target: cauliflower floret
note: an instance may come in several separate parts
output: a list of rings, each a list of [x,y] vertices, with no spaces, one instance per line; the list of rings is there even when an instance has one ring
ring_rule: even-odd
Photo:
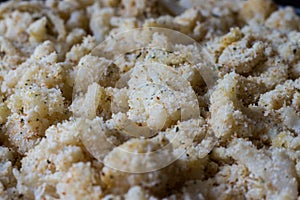
[[[66,27],[70,30],[74,29],[81,28],[85,30],[87,29],[88,25],[88,19],[86,13],[82,10],[76,10],[71,13],[69,18],[66,24]]]
[[[41,41],[45,40],[47,32],[46,27],[47,21],[46,17],[44,17],[34,22],[28,27],[27,32],[29,35],[29,41],[33,43],[34,42],[43,42]]]
[[[12,42],[6,38],[2,36],[0,36],[1,52],[4,52],[6,56],[7,55],[11,56],[15,55],[20,56],[18,49],[14,46]]]
[[[275,89],[265,93],[261,95],[259,100],[258,105],[265,108],[267,110],[277,110],[284,106],[285,105],[291,105],[293,99],[293,95],[300,93],[296,90],[299,88],[300,79],[299,79],[294,82],[290,80],[286,81],[284,84],[278,85],[275,88]],[[298,87],[297,85],[298,82]]]
[[[297,199],[300,176],[300,157],[298,151],[300,147],[300,83],[299,18],[291,8],[279,8],[270,0],[208,0],[181,0],[177,2],[156,0],[85,0],[69,1],[46,0],[42,1],[9,1],[0,5],[0,156],[0,199],[111,199],[260,199]],[[158,30],[152,27],[168,28]]]
[[[127,31],[130,31],[131,29],[138,28],[138,23],[136,19],[134,18],[130,18],[116,17],[112,17],[110,21],[111,25],[114,27],[109,34],[110,35],[116,34]]]
[[[129,191],[124,195],[114,195],[110,194],[103,197],[103,200],[123,200],[121,199],[130,200],[135,199],[142,200],[146,200],[148,199],[153,200],[157,200],[159,199],[155,197],[150,195],[149,192],[139,186],[134,186],[129,189]]]
[[[83,57],[79,61],[77,70],[76,71],[75,84],[75,88],[76,92],[86,92],[89,85],[95,82],[95,83],[99,83],[101,86],[106,87],[110,87],[108,86],[114,87],[116,83],[119,78],[119,69],[109,60],[102,58],[97,57],[95,56],[87,55]]]
[[[111,88],[109,87],[104,90],[111,99],[111,106],[110,108],[112,113],[115,114],[119,113],[120,112],[125,113],[129,110],[128,99],[129,101],[128,96],[129,90],[126,88],[120,88],[122,89],[115,88]]]
[[[292,64],[298,62],[300,59],[300,33],[296,32],[292,32],[288,34],[289,40],[278,47],[278,50],[280,55],[283,59],[285,61]],[[299,18],[299,22],[300,24],[300,20]]]
[[[230,45],[235,43],[243,38],[243,34],[239,28],[231,28],[229,33],[221,37],[216,38],[215,41],[209,42],[208,43],[206,48],[204,48],[208,51],[212,58],[211,61],[214,62],[218,62],[218,60],[223,51]]]
[[[20,170],[13,170],[18,183],[17,188],[25,197],[33,199],[33,197],[40,198],[47,196],[53,198],[59,198],[55,188],[58,182],[61,181],[61,177],[72,167],[73,163],[84,161],[88,159],[82,149],[82,145],[80,141],[80,133],[74,121],[66,121],[66,122],[51,127],[46,130],[46,136],[36,147],[29,151],[25,157],[21,161],[22,166]],[[38,194],[37,191],[41,191]]]
[[[211,104],[210,108],[211,116],[209,122],[216,136],[224,140],[235,134],[240,135],[247,137],[252,136],[257,132],[261,131],[262,127],[259,125],[259,121],[255,121],[251,116],[251,107],[247,106],[257,101],[260,94],[264,91],[264,87],[260,85],[246,79],[233,72],[232,73],[225,75],[223,79],[219,81],[219,82],[211,96]]]
[[[71,109],[73,113],[76,117],[84,117],[88,119],[94,119],[96,116],[97,109],[101,100],[101,99],[104,94],[104,90],[102,87],[95,83],[94,83],[88,86],[85,96],[81,97],[79,96],[74,99],[72,105],[71,104]]]
[[[70,105],[70,109],[73,113],[75,117],[84,117],[88,119],[94,119],[97,115],[100,116],[104,117],[106,119],[110,118],[111,114],[111,110],[110,109],[111,103],[110,96],[106,94],[104,88],[100,86],[96,83],[92,83],[92,84],[88,86],[86,94],[82,94],[82,92],[80,92],[73,96],[73,101],[71,107]]]
[[[300,134],[300,117],[296,110],[289,106],[287,107],[283,107],[277,111],[280,113],[281,113],[281,118],[283,122],[283,124],[289,128],[289,129],[293,130],[298,134]]]
[[[130,189],[125,196],[125,200],[137,199],[141,200],[145,200],[149,199],[149,197],[146,191],[142,188],[138,186],[135,186],[131,188]]]
[[[205,138],[203,143],[200,141],[206,136],[206,125],[203,119],[192,119],[190,120],[178,123],[175,127],[168,129],[164,132],[161,132],[156,136],[150,139],[132,139],[115,148],[105,157],[104,162],[107,167],[103,169],[105,172],[105,180],[102,180],[107,184],[121,184],[122,182],[126,185],[130,185],[135,184],[140,179],[144,181],[151,181],[145,178],[151,175],[139,176],[134,177],[134,182],[132,179],[130,173],[127,175],[113,170],[109,170],[109,168],[116,169],[126,172],[137,173],[158,170],[166,165],[168,167],[161,169],[164,174],[165,169],[170,167],[168,165],[177,160],[175,166],[182,174],[177,177],[181,180],[187,180],[201,178],[205,177],[204,172],[207,162],[207,155],[214,146],[215,142],[208,138]],[[135,137],[144,136],[138,128],[130,130],[137,133]],[[116,177],[112,180],[108,178],[107,172],[117,174],[118,177]],[[108,128],[117,128],[117,125],[113,122],[108,123]],[[120,119],[116,119],[112,120],[118,123]],[[201,148],[206,147],[210,150],[203,149]],[[116,183],[112,183],[111,181],[116,181]],[[192,144],[194,140],[196,144]],[[147,187],[146,185],[142,187]]]
[[[167,129],[165,132],[160,133],[160,135],[163,135],[172,143],[173,153],[177,159],[176,164],[182,173],[180,176],[181,180],[191,180],[202,179],[206,176],[205,169],[208,164],[208,155],[211,151],[216,143],[216,138],[212,134],[207,132],[207,124],[204,120],[200,118],[199,120],[194,119],[178,123],[174,128]],[[210,170],[214,171],[213,165]]]
[[[201,13],[199,9],[195,8],[190,8],[192,9],[187,9],[185,12],[178,16],[174,18],[174,22],[180,25],[180,31],[184,33],[190,33],[194,29],[196,25],[204,21],[204,18]]]
[[[294,137],[294,133],[293,133],[289,131],[282,131],[273,138],[272,139],[272,146],[280,148],[281,147],[286,147],[284,148],[295,150],[299,148],[299,142],[300,138],[298,137]]]
[[[66,38],[66,42],[71,46],[73,45],[81,42],[84,36],[86,36],[86,31],[80,28],[75,28],[70,32],[69,33]]]
[[[273,149],[269,152],[262,150],[257,150],[251,143],[241,139],[237,139],[232,142],[228,150],[228,154],[233,158],[239,163],[245,165],[254,176],[262,180],[261,185],[261,192],[263,192],[267,199],[280,198],[290,198],[295,199],[298,195],[298,185],[296,179],[296,173],[295,166],[293,162],[287,155],[284,151],[277,149]]]
[[[142,123],[146,122],[149,127],[155,130],[160,130],[169,126],[179,120],[186,120],[197,116],[199,109],[197,98],[188,81],[178,75],[176,71],[173,70],[168,66],[157,63],[148,62],[137,66],[134,69],[129,82],[129,108],[128,114],[129,118],[135,122]]]
[[[88,8],[88,12],[90,15],[91,16],[89,24],[91,31],[92,31],[95,38],[98,42],[102,42],[105,38],[105,37],[109,32],[111,29],[110,20],[114,15],[114,9],[110,8],[99,9],[98,4],[94,4],[94,6]]]
[[[13,166],[14,156],[12,151],[5,147],[0,146],[0,185],[1,183],[3,187],[8,188],[15,186],[16,182],[15,178],[12,171],[13,171]]]
[[[79,62],[82,57],[90,53],[96,46],[96,42],[95,38],[91,36],[88,36],[84,38],[82,44],[76,45],[74,45],[71,49],[66,55],[66,60],[69,61],[76,63]]]
[[[295,12],[293,8],[289,7],[285,7],[287,8],[280,9],[277,11],[272,13],[272,15],[267,19],[265,23],[267,27],[277,29],[279,29],[283,31],[290,32],[288,31],[299,30],[300,28],[300,19]]]
[[[160,170],[164,165],[161,164],[167,164],[169,160],[172,160],[172,156],[168,149],[153,155],[153,151],[161,149],[168,140],[162,138],[161,143],[153,142],[150,140],[132,139],[119,146],[112,151],[105,157],[104,162],[107,166],[103,168],[101,175],[101,179],[111,193],[120,194],[126,192],[130,187],[139,185],[159,196],[163,196],[165,191],[169,188],[172,188],[178,181],[178,175],[176,175],[179,171],[177,170],[176,165],[170,165]],[[145,173],[131,173],[125,172],[130,170],[132,172],[145,172],[148,168],[153,170],[151,172]],[[114,166],[125,171],[124,172],[111,168]],[[144,156],[146,152],[147,156]]]
[[[251,42],[251,39],[247,38],[245,38],[240,41],[228,46],[222,53],[219,58],[218,63],[219,64],[224,67],[230,69],[225,69],[226,71],[230,71],[234,70],[238,73],[248,73],[252,71],[256,66],[258,64],[262,61],[266,60],[265,59],[264,51],[266,46],[263,42],[259,41]]]
[[[283,62],[281,58],[277,57],[273,58],[269,58],[266,62],[262,64],[257,66],[255,71],[253,71],[251,76],[249,77],[248,78],[257,82],[258,83],[263,83],[266,87],[266,88],[270,90],[273,89],[276,85],[284,83],[288,78],[289,72],[289,67]]]
[[[100,162],[103,163],[104,157],[118,145],[119,145],[127,139],[127,137],[123,135],[123,134],[111,129],[107,126],[107,122],[105,123],[102,118],[96,117],[95,119],[91,120],[86,119],[82,118],[77,120],[76,125],[79,130],[81,133],[80,138],[87,151],[95,158]]]
[[[4,79],[3,83],[1,86],[1,90],[7,94],[12,94],[14,91],[15,86],[20,89],[24,87],[27,87],[32,84],[37,85],[41,87],[54,88],[61,88],[65,92],[71,88],[67,83],[69,66],[65,63],[57,63],[58,59],[58,55],[55,51],[54,45],[51,41],[47,41],[36,47],[36,48],[30,58],[29,58],[23,63],[17,66],[16,70],[12,70],[8,72]]]
[[[143,27],[147,28],[148,27],[157,27],[162,28],[177,29],[179,28],[177,24],[174,22],[174,18],[170,16],[166,15],[167,16],[160,16],[157,18],[150,18],[146,19],[143,25]]]
[[[80,199],[86,199],[97,200],[101,198],[102,194],[102,190],[100,184],[100,180],[96,171],[91,167],[91,163],[86,163],[78,162],[80,163],[73,164],[66,174],[63,175],[63,176],[57,185],[56,188],[59,198],[64,199],[75,199],[73,200]]]
[[[21,89],[15,90],[15,94],[11,95],[8,101],[8,107],[12,113],[7,119],[7,123],[5,125],[6,133],[9,139],[13,146],[17,148],[19,152],[24,153],[26,152],[37,144],[42,136],[44,136],[44,131],[51,125],[56,123],[64,118],[66,113],[66,108],[64,104],[64,99],[59,89],[49,89],[44,87],[40,87],[35,85],[31,85]]]
[[[19,42],[26,42],[28,38],[28,34],[26,33],[26,29],[29,27],[32,22],[32,18],[31,14],[26,12],[15,11],[10,13],[5,13],[3,19],[0,21],[3,21],[2,25],[5,27],[1,30],[4,30],[1,35],[2,35],[8,38],[8,39],[15,40]]]
[[[276,5],[270,0],[251,0],[244,2],[240,11],[239,12],[240,18],[246,22],[254,18],[255,19],[260,21],[264,21],[267,17],[269,17],[272,12],[276,9]]]
[[[207,180],[194,183],[193,189],[202,193],[205,198],[213,198],[211,199],[219,198],[224,199],[228,198],[257,199],[268,198],[266,199],[281,198],[296,198],[297,194],[296,170],[292,160],[287,155],[284,151],[278,149],[266,150],[257,150],[255,146],[250,142],[243,139],[234,139],[224,153],[224,156],[228,158],[228,161],[232,162],[231,159],[235,159],[237,163],[232,165],[226,164],[220,167],[220,171],[215,175]]]
[[[251,185],[259,184],[259,180],[252,178],[248,178],[249,174],[248,170],[245,166],[233,164],[234,165],[227,165],[221,166],[218,173],[213,177],[207,180],[202,182],[198,181],[195,185],[192,186],[192,189],[194,189],[203,195],[207,199],[245,199],[252,197],[248,194],[251,193],[251,188],[249,188],[248,184]],[[255,191],[257,195],[251,198],[263,198],[263,193],[262,195],[259,190]],[[246,191],[248,187],[250,191]],[[247,181],[249,180],[250,184]]]

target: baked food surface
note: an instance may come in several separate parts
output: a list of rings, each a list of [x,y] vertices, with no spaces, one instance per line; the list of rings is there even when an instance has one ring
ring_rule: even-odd
[[[47,0],[43,1],[11,1],[0,4],[0,121],[1,125],[0,142],[0,199],[196,199],[295,199],[299,197],[300,181],[300,18],[291,7],[280,8],[270,0],[181,0],[168,5],[168,1],[148,0],[91,0],[65,1]],[[179,34],[170,30],[178,31],[199,44],[173,44],[170,35]],[[133,44],[148,44],[147,48],[139,48],[120,54],[120,49],[127,50]],[[97,55],[105,41],[110,54],[106,56]],[[175,40],[181,41],[185,36],[176,35]]]

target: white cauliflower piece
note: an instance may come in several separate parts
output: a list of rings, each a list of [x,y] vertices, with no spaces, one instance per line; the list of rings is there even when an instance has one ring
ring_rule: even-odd
[[[229,68],[228,71],[234,70],[238,73],[248,73],[252,71],[256,66],[256,65],[265,60],[264,50],[266,45],[263,42],[259,41],[252,42],[247,38],[245,38],[240,41],[228,46],[222,53],[219,58],[218,63],[226,68]]]
[[[277,11],[272,13],[270,17],[267,19],[265,23],[267,27],[277,29],[279,29],[283,31],[287,31],[287,32],[295,30],[299,30],[300,26],[300,19],[295,12],[293,8],[289,7],[284,8],[280,9]]]
[[[96,83],[94,83],[88,86],[86,94],[82,96],[73,97],[73,102],[71,106],[71,109],[75,117],[83,117],[89,119],[93,119],[96,117],[97,113],[97,109],[101,101],[101,99],[104,94],[104,89]]]
[[[91,167],[91,163],[86,163],[78,162],[80,163],[73,164],[66,174],[63,175],[63,176],[57,185],[56,188],[58,194],[60,199],[74,199],[72,200],[87,199],[96,200],[100,199],[102,195],[102,191],[99,180],[100,180],[96,171]]]
[[[88,36],[84,38],[82,43],[77,45],[74,45],[71,49],[66,55],[66,60],[69,61],[76,63],[79,62],[80,59],[87,54],[88,54],[95,48],[97,44],[96,45],[96,40],[95,38],[91,36]]]
[[[135,186],[131,188],[130,189],[125,196],[125,200],[137,199],[141,200],[145,200],[149,199],[149,196],[146,191],[142,188],[138,186]]]
[[[73,10],[75,11],[71,12],[70,16],[66,24],[66,27],[70,30],[80,28],[86,29],[88,26],[88,21],[86,13],[82,10]]]
[[[254,176],[259,177],[263,180],[263,191],[265,194],[267,199],[282,198],[287,198],[296,199],[298,195],[298,185],[296,179],[296,173],[295,166],[292,160],[288,157],[284,151],[278,149],[274,149],[269,152],[262,150],[257,150],[251,143],[241,139],[237,139],[232,142],[228,150],[228,154],[233,158],[239,163],[245,165]]]
[[[12,171],[13,171],[13,163],[12,163],[14,160],[15,159],[12,151],[5,147],[0,146],[0,185],[1,183],[3,187],[8,188],[15,186],[16,182],[15,178]]]
[[[288,34],[288,36],[289,40],[278,47],[278,50],[280,55],[283,59],[285,61],[288,63],[292,63],[290,64],[297,63],[300,59],[300,33],[298,32],[292,32]],[[299,22],[300,24],[300,20],[299,18]]]
[[[47,32],[46,27],[47,21],[46,17],[44,17],[34,22],[28,27],[27,32],[29,35],[29,41],[33,43],[34,42],[40,42],[44,41],[47,36]]]
[[[148,62],[143,64],[137,65],[134,69],[129,82],[129,108],[128,114],[129,118],[135,122],[142,123],[146,122],[149,127],[155,130],[160,130],[169,126],[179,120],[185,120],[197,117],[197,113],[199,110],[197,98],[188,81],[182,78],[173,70],[169,67],[161,64]]]
[[[64,104],[64,98],[61,93],[60,89],[50,89],[43,87],[39,87],[35,85],[31,85],[21,89],[15,90],[15,94],[11,95],[8,100],[8,107],[12,113],[7,119],[5,126],[6,134],[9,140],[15,148],[17,148],[20,153],[24,153],[35,146],[40,140],[40,137],[44,136],[44,131],[51,125],[56,123],[64,118],[66,114],[66,108]]]
[[[121,144],[124,140],[125,139],[122,134],[119,133],[113,130],[110,130],[105,123],[102,118],[97,117],[96,119],[90,120],[82,118],[77,120],[76,123],[77,128],[81,133],[80,138],[87,151],[95,158],[100,162],[104,162],[103,161],[106,155],[116,147],[116,146]]]
[[[281,114],[281,119],[283,120],[283,124],[287,126],[289,129],[293,130],[298,134],[300,134],[300,117],[296,110],[289,106],[287,107],[283,107],[277,111]]]
[[[288,78],[289,74],[289,66],[284,63],[281,58],[277,57],[273,58],[272,56],[272,58],[268,58],[268,60],[264,63],[260,64],[257,66],[255,71],[252,71],[253,75],[248,79],[253,80],[259,83],[263,83],[269,90],[273,89],[276,85],[284,83]]]
[[[113,114],[116,114],[120,112],[125,113],[129,110],[128,100],[128,94],[129,90],[126,88],[117,89],[119,88],[111,88],[109,87],[104,90],[111,99],[111,110]]]
[[[231,28],[229,32],[223,36],[222,37],[218,37],[213,41],[209,41],[206,46],[208,46],[204,49],[210,54],[208,54],[211,58],[212,56],[211,61],[214,62],[218,62],[218,60],[223,51],[230,45],[235,43],[239,41],[243,38],[243,34],[239,28]]]
[[[111,25],[111,26],[115,27],[110,31],[109,35],[117,34],[122,32],[129,31],[132,29],[137,28],[138,28],[138,23],[137,19],[133,18],[115,17],[116,16],[112,17],[110,21]]]
[[[26,42],[28,39],[28,35],[25,30],[29,27],[33,20],[31,14],[27,12],[21,12],[17,10],[9,13],[5,13],[2,20],[1,19],[3,26],[4,26],[2,30],[4,30],[1,35],[2,35],[8,38],[8,39],[15,40],[19,42]]]
[[[110,96],[106,94],[105,89],[97,84],[98,83],[94,83],[90,85],[89,85],[86,93],[79,92],[73,96],[73,101],[71,107],[70,105],[70,109],[73,113],[75,117],[84,117],[88,119],[93,119],[97,116],[100,116],[105,118],[106,119],[110,118],[111,114],[110,105],[111,107],[111,101]]]
[[[20,89],[24,87],[26,88],[32,84],[37,85],[41,87],[54,88],[61,88],[66,94],[70,87],[67,83],[68,77],[68,71],[70,67],[65,63],[58,63],[58,56],[55,51],[54,44],[49,41],[45,41],[45,42],[36,47],[31,57],[17,67],[16,70],[10,70],[4,78],[3,84],[1,86],[1,91],[10,94],[14,93],[14,88],[17,87]]]
[[[256,101],[259,95],[264,89],[261,85],[257,84],[242,77],[233,72],[232,73],[225,75],[224,78],[219,81],[215,89],[210,98],[211,104],[210,108],[211,116],[209,123],[212,127],[212,129],[217,137],[222,139],[226,139],[235,134],[244,136],[248,137],[253,135],[262,128],[255,120],[248,116],[248,110],[247,112],[248,105]],[[241,98],[244,101],[240,101]]]
[[[174,22],[180,25],[181,26],[180,31],[184,33],[188,33],[192,32],[192,31],[196,25],[204,21],[204,17],[202,15],[201,11],[195,7],[190,9],[185,10],[182,14],[174,18]]]
[[[82,149],[82,145],[80,141],[80,134],[74,121],[67,121],[63,123],[53,126],[47,129],[46,136],[36,147],[29,151],[25,157],[21,161],[22,166],[20,170],[13,170],[14,174],[17,180],[17,189],[27,198],[41,198],[47,196],[51,198],[58,198],[58,195],[56,191],[56,186],[59,181],[61,181],[61,177],[71,168],[73,164],[82,161],[86,161],[87,157]]]
[[[83,57],[82,57],[79,62],[76,70],[75,85],[75,92],[86,92],[89,85],[93,83],[99,83],[101,86],[106,87],[110,86],[113,87],[115,86],[116,82],[119,78],[119,71],[117,67],[111,61],[104,58],[100,58],[95,56],[87,55]]]
[[[170,165],[162,169],[163,164],[167,164],[169,160],[172,160],[170,152],[168,147],[164,152],[161,152],[156,155],[153,151],[161,149],[168,141],[162,138],[159,143],[146,139],[147,140],[137,139],[132,139],[119,146],[112,151],[105,157],[104,162],[106,164],[101,173],[101,179],[110,192],[116,194],[121,194],[128,191],[129,188],[139,185],[148,190],[152,193],[159,196],[163,196],[165,191],[169,188],[173,187],[178,181],[179,176],[177,175],[178,171],[175,165]],[[144,164],[147,168],[152,169],[151,172],[145,173],[131,173],[119,171],[108,166],[117,166],[117,169],[121,169],[126,171],[130,170],[132,172],[135,170],[143,172],[145,169]]]
[[[89,24],[91,31],[92,31],[95,38],[98,42],[102,42],[105,38],[105,37],[109,32],[111,29],[110,20],[114,15],[114,9],[108,7],[103,9],[100,9],[98,4],[94,4],[94,6],[90,7],[89,6],[88,12],[90,15],[91,16]]]
[[[297,82],[299,82],[300,80],[296,80],[294,83],[292,80],[287,80],[284,84],[278,85],[272,90],[261,95],[259,100],[258,105],[265,108],[267,110],[277,110],[284,106],[285,105],[291,105],[293,99],[293,95],[296,93],[297,95],[297,88],[299,88],[299,86],[297,86]]]

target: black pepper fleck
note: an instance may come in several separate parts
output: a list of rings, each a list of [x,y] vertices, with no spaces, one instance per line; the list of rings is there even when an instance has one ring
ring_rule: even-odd
[[[293,49],[293,54],[296,54],[297,53],[297,49]]]

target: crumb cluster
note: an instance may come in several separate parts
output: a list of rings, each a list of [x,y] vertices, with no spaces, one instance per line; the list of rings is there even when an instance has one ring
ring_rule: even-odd
[[[280,8],[270,0],[178,0],[178,6],[167,6],[159,0],[87,0],[69,1],[48,0],[44,1],[9,1],[0,5],[0,199],[107,199],[223,199],[299,199],[300,178],[300,18],[291,7]],[[202,48],[198,48],[194,45],[175,45],[171,51],[152,49],[132,51],[120,56],[114,53],[121,49],[125,49],[134,41],[164,47],[171,44],[167,35],[157,33],[150,36],[145,34],[129,35],[125,42],[109,43],[112,55],[105,57],[94,55],[93,50],[106,39],[128,30],[151,27],[166,28],[181,32],[197,41]],[[120,171],[108,166],[117,166],[124,171],[133,170],[139,171],[144,168],[157,169],[146,173],[129,173]],[[147,154],[165,147],[158,158]],[[147,155],[140,158],[134,157],[123,150]],[[203,74],[203,66],[210,68],[212,73]],[[161,161],[171,164],[162,167]],[[140,139],[139,134],[150,137]],[[201,61],[195,65],[194,58]]]

